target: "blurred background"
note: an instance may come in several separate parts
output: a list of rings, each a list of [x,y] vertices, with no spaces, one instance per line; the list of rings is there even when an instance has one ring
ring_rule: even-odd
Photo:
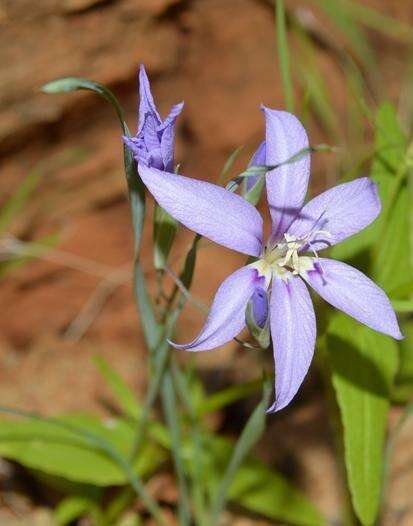
[[[0,0],[0,199],[8,213],[0,216],[0,396],[1,404],[50,414],[86,410],[106,416],[112,407],[111,397],[90,359],[97,353],[103,355],[141,396],[146,386],[146,353],[133,301],[131,283],[132,236],[122,166],[122,146],[118,123],[112,109],[93,94],[81,93],[53,96],[40,93],[41,85],[60,76],[85,76],[109,86],[124,105],[129,126],[135,130],[137,115],[137,67],[145,63],[159,110],[165,116],[171,105],[183,99],[186,105],[178,125],[176,158],[184,174],[216,182],[228,156],[240,145],[245,145],[232,170],[232,176],[243,169],[265,133],[259,104],[285,108],[278,65],[273,2],[264,0],[44,0],[34,3],[27,0]],[[413,93],[412,43],[413,2],[384,0],[342,1],[330,0],[286,1],[292,69],[300,114],[308,130],[311,144],[326,143],[339,147],[338,154],[322,153],[313,156],[312,192],[317,193],[336,182],[342,175],[366,173],[372,149],[372,116],[381,100],[394,101],[407,133],[412,123]],[[260,448],[262,458],[292,480],[326,515],[335,516],[341,491],[319,379],[315,370],[309,377],[294,404],[270,421]],[[17,465],[5,460],[0,462],[0,524],[46,524],[57,497]],[[252,355],[233,346],[201,355],[197,361],[208,391],[257,376],[260,370]],[[413,485],[413,425],[409,424],[402,435],[392,473],[391,510],[385,525],[413,525],[412,493]],[[241,261],[236,254],[211,246],[200,252],[193,288],[194,295],[208,304],[219,282]],[[214,416],[216,429],[235,436],[254,404],[244,401]],[[186,341],[198,331],[204,314],[189,304],[180,322],[180,337]],[[153,480],[153,491],[174,500],[174,483],[163,474]],[[147,276],[155,287],[155,275],[151,270],[151,230],[148,226],[144,246]],[[182,231],[173,257],[178,262],[191,237]],[[271,524],[253,518],[230,524]]]

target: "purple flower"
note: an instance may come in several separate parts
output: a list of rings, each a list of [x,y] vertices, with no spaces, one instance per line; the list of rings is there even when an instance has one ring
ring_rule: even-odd
[[[150,88],[149,81],[144,66],[141,64],[139,74],[139,85],[140,97],[138,130],[136,136],[132,138],[124,137],[125,143],[132,151],[137,162],[147,166],[152,167],[169,172],[173,172],[175,127],[175,122],[183,107],[183,102],[172,107],[170,113],[164,121],[162,121],[154,103]]]
[[[304,205],[310,170],[310,156],[306,155],[294,163],[282,165],[266,174],[267,195],[272,223],[272,230],[267,244],[263,243],[263,220],[258,211],[242,197],[213,184],[165,172],[139,162],[139,172],[145,184],[161,206],[179,221],[192,230],[226,247],[256,258],[254,262],[239,269],[223,281],[216,294],[207,320],[199,335],[190,343],[173,346],[192,351],[204,351],[223,345],[237,335],[245,326],[246,306],[252,301],[254,317],[259,324],[265,324],[268,316],[273,345],[275,365],[275,401],[268,411],[273,412],[283,408],[293,399],[307,372],[313,356],[316,336],[316,324],[313,305],[307,288],[308,284],[328,302],[369,327],[398,339],[402,338],[394,311],[386,294],[367,277],[347,264],[318,256],[318,251],[338,243],[368,226],[378,215],[381,208],[376,186],[370,179],[363,177],[328,190]],[[266,122],[265,165],[275,165],[287,160],[308,145],[307,135],[299,120],[289,113],[263,108]]]

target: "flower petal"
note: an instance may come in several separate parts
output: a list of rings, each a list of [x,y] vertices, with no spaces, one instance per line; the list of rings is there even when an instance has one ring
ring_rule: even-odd
[[[267,142],[263,141],[253,155],[250,161],[249,166],[258,166],[266,164],[266,143]],[[248,192],[255,184],[258,180],[260,176],[253,176],[246,179],[246,188]]]
[[[199,335],[191,343],[178,345],[170,342],[175,348],[193,351],[203,351],[212,349],[220,346],[232,340],[245,326],[245,312],[246,306],[256,287],[262,284],[263,279],[258,276],[257,270],[247,266],[245,266],[233,273],[223,281],[216,294],[209,314],[206,322]]]
[[[172,216],[190,229],[226,247],[248,255],[256,256],[260,255],[262,248],[263,222],[260,214],[253,206],[240,196],[226,190],[219,186],[180,175],[176,175],[148,167],[140,163],[138,169],[141,178],[158,203]]]
[[[152,114],[154,118],[157,122],[157,124],[161,124],[161,118],[156,108],[153,97],[151,92],[149,80],[147,76],[146,71],[143,64],[141,63],[139,73],[139,92],[140,96],[139,113],[139,122],[137,136],[141,132],[145,122],[145,117],[148,113]]]
[[[329,232],[329,237],[322,233],[313,237],[310,244],[316,251],[335,244],[358,232],[368,226],[380,213],[381,207],[376,185],[370,178],[364,177],[347,183],[341,184],[324,192],[313,199],[303,207],[298,217],[288,229],[288,233],[300,238],[306,237],[311,231],[324,230]]]
[[[297,392],[307,373],[314,353],[316,333],[316,324],[314,310],[310,296],[305,283],[298,277],[292,277],[286,281],[274,275],[273,280],[270,309],[271,329],[275,366],[275,403],[268,409],[268,413],[280,410],[288,405]]]
[[[356,269],[342,262],[324,258],[321,258],[315,261],[313,270],[309,270],[303,273],[303,277],[320,296],[329,303],[362,323],[375,330],[399,339],[403,338],[399,328],[396,316],[391,304],[385,292],[366,276]]]
[[[158,129],[159,132],[162,132],[160,145],[162,156],[164,166],[166,171],[173,172],[174,149],[175,129],[175,125],[176,119],[179,115],[183,108],[184,103],[182,102],[172,107],[170,114],[168,116]]]
[[[266,178],[267,195],[272,221],[272,241],[280,240],[301,209],[307,190],[310,171],[310,154],[308,153],[298,160],[281,166],[267,173]],[[290,113],[282,111],[273,110],[263,107],[266,123],[266,165],[275,165],[286,161],[302,150],[309,147],[309,143],[306,131],[298,119]]]

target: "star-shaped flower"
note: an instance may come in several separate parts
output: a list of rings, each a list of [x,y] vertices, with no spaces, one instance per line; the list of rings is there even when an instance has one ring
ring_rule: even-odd
[[[281,165],[266,174],[266,187],[272,225],[271,233],[267,242],[263,243],[263,220],[258,211],[242,197],[216,185],[160,170],[143,161],[139,163],[139,173],[144,183],[162,208],[190,229],[226,247],[254,257],[255,261],[237,270],[222,282],[216,294],[207,320],[199,335],[190,343],[173,346],[191,351],[204,351],[218,347],[233,339],[246,325],[246,308],[250,301],[257,324],[263,326],[269,317],[275,364],[275,401],[269,409],[270,413],[282,409],[292,400],[308,371],[314,352],[316,333],[315,313],[307,287],[308,284],[329,303],[371,328],[398,339],[402,338],[395,313],[386,294],[365,275],[347,264],[318,256],[319,251],[342,241],[368,226],[379,215],[381,207],[375,183],[365,177],[341,184],[319,195],[304,205],[310,173],[310,156],[306,155],[295,162]],[[299,120],[290,113],[263,108],[266,124],[266,140],[260,147],[258,155],[269,166],[279,165],[309,146],[307,135]]]

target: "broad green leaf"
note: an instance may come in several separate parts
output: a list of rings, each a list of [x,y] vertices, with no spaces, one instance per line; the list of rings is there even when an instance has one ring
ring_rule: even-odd
[[[76,482],[93,484],[99,486],[123,485],[127,483],[126,475],[114,461],[96,447],[92,447],[86,440],[74,432],[61,428],[47,421],[19,420],[20,421],[2,419],[0,427],[0,456],[18,461],[22,465]],[[122,453],[127,453],[132,441],[132,432],[130,426],[125,422],[119,419],[113,419],[102,422],[94,417],[86,415],[72,415],[65,417],[60,417],[60,421],[77,425],[110,442],[115,449]],[[153,442],[145,445],[134,465],[134,470],[141,476],[146,476],[154,471],[164,459],[162,452]]]
[[[398,351],[396,343],[391,338],[375,332],[360,324],[340,312],[334,316],[329,328],[327,342],[332,369],[332,378],[341,415],[345,452],[345,461],[349,486],[355,511],[363,526],[370,526],[374,524],[379,510],[384,458],[384,442],[386,434],[390,392],[397,366]]]
[[[245,509],[272,519],[284,521],[299,526],[323,526],[328,522],[315,507],[293,486],[287,480],[277,473],[269,470],[261,461],[249,459],[239,469],[231,486],[229,493],[230,500],[240,505]]]
[[[377,254],[373,262],[372,277],[376,283],[386,290],[394,298],[398,289],[411,282],[413,278],[413,274],[410,259],[410,242],[409,215],[411,212],[411,205],[407,187],[403,186],[400,190],[397,198],[388,217],[388,221],[382,237],[378,240],[379,248],[376,252]]]
[[[178,222],[167,212],[155,203],[154,220],[154,266],[156,270],[164,270],[167,263],[168,258],[178,227]]]
[[[102,487],[127,484],[126,476],[117,465],[105,455],[95,449],[83,438],[76,433],[59,427],[50,422],[26,420],[19,421],[0,419],[0,456],[14,460],[29,468],[34,469],[75,482],[91,484]],[[270,470],[262,463],[249,456],[236,473],[229,491],[229,499],[248,510],[275,520],[287,521],[298,526],[322,526],[326,521],[304,496],[279,474]],[[70,415],[59,420],[88,430],[110,441],[121,452],[129,451],[133,438],[132,425],[121,419],[112,419],[103,423],[95,417],[88,415]],[[165,460],[165,454],[157,445],[168,450],[171,446],[170,436],[164,425],[152,421],[147,424],[151,443],[145,447],[135,465],[136,470],[146,477]],[[234,447],[232,442],[224,438],[205,434],[202,439],[207,444],[213,475],[222,472],[232,454]],[[192,440],[185,440],[182,445],[182,453],[185,469],[188,473],[194,461],[194,445]],[[81,505],[73,503],[73,509]]]
[[[394,309],[397,313],[413,313],[413,299],[408,299],[406,300],[392,300],[392,305]],[[413,289],[413,283],[409,281],[408,285],[409,289],[407,289],[410,293]],[[396,289],[399,290],[401,289]]]
[[[126,416],[137,418],[140,414],[137,398],[134,393],[117,372],[116,370],[112,368],[108,362],[100,355],[96,355],[94,358],[94,362],[99,371],[105,379],[107,383],[120,405]]]

